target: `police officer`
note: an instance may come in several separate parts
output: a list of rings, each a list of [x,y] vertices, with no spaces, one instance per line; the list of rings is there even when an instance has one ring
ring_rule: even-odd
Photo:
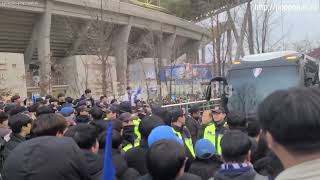
[[[217,154],[221,156],[221,147],[220,143],[225,130],[227,129],[226,117],[226,113],[224,108],[221,106],[215,106],[213,110],[207,110],[203,112],[202,119],[202,124],[199,132],[198,139],[203,139],[201,138],[207,139],[215,146]]]
[[[133,147],[134,147],[138,146],[141,139],[141,136],[139,131],[138,128],[139,125],[141,120],[136,116],[132,116],[132,109],[131,102],[127,101],[126,101],[119,103],[119,111],[120,115],[119,119],[123,122],[124,131],[123,132],[124,140],[126,136],[129,140],[130,139],[129,144],[124,144],[123,149],[125,152]],[[125,141],[125,143],[127,142],[129,141]],[[125,120],[125,121],[123,120],[124,118]]]
[[[195,157],[195,155],[192,140],[190,132],[186,126],[185,128],[186,119],[185,114],[183,110],[178,108],[171,111],[171,125],[175,134],[183,141],[189,158],[194,159]]]
[[[139,146],[139,141],[141,140],[137,138],[139,137],[135,134],[135,124],[134,124],[130,113],[126,112],[127,113],[122,113],[119,118],[122,122],[123,127],[123,131],[122,135],[123,139],[123,148],[121,148],[125,151],[127,151],[132,148],[135,147]]]

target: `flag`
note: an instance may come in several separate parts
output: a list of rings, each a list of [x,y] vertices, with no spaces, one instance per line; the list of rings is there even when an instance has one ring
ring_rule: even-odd
[[[104,165],[103,178],[102,180],[114,180],[115,178],[115,169],[112,160],[112,124],[114,123],[108,123],[107,128],[106,138],[105,149]]]
[[[137,98],[141,95],[139,94],[142,94],[143,90],[141,87],[139,87],[132,93],[131,100],[131,105],[134,106],[135,106],[135,101],[139,99]]]

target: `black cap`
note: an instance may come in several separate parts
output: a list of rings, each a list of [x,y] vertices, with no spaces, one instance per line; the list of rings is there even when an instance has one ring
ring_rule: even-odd
[[[119,106],[119,109],[120,113],[124,113],[127,112],[132,113],[132,109],[131,104],[129,101],[123,101],[125,102],[121,102]]]
[[[111,105],[108,109],[110,112],[114,113],[119,114],[119,109],[118,105]]]
[[[220,105],[216,106],[214,106],[213,110],[212,108],[212,112],[218,112],[221,113],[219,112],[225,113],[226,112],[224,108]]]
[[[120,121],[128,121],[130,119],[131,115],[130,113],[126,112],[127,113],[122,113],[119,118]]]
[[[76,108],[76,109],[78,113],[85,111],[90,112],[90,108],[86,107],[88,106],[83,105]]]
[[[190,114],[195,113],[200,111],[200,110],[199,106],[195,105],[196,106],[192,106],[189,110],[189,112]]]

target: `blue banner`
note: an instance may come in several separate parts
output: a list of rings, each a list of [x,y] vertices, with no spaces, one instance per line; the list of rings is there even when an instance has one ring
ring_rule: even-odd
[[[195,64],[197,65],[189,64],[178,64],[180,65],[169,66],[165,66],[161,68],[160,73],[160,80],[163,82],[170,81],[174,81],[177,83],[189,83],[193,81],[197,81],[210,80],[213,78],[212,73],[212,66],[209,64]]]

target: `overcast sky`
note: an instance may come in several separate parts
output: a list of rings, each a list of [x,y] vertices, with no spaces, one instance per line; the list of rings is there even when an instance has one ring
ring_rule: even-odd
[[[278,17],[279,25],[279,29],[275,30],[273,34],[274,36],[278,36],[282,34],[282,21],[283,23],[283,32],[285,33],[289,32],[288,35],[288,41],[296,41],[303,40],[307,38],[310,40],[320,40],[320,0],[282,0],[282,4],[280,0],[274,0],[274,6],[271,7],[276,9],[274,14],[275,18]],[[253,7],[258,9],[260,4],[264,5],[263,4],[264,0],[255,0],[253,3]],[[284,15],[282,20],[281,15]]]
[[[270,39],[271,43],[278,41],[285,33],[285,38],[282,42],[289,45],[289,49],[292,49],[291,44],[298,41],[307,40],[315,42],[320,42],[320,0],[268,0],[269,4],[271,2],[272,6],[264,6],[264,2],[267,0],[253,0],[252,5],[254,17],[255,17],[255,14],[263,13],[265,8],[270,8],[273,13],[273,15],[270,21],[273,24],[271,33],[270,34]],[[213,48],[208,44],[206,54],[206,62],[210,62],[212,59],[212,55],[209,49]],[[207,27],[210,22],[210,18],[200,23],[202,25]],[[222,14],[219,17],[219,21],[226,21],[226,14]],[[244,5],[238,9],[242,9],[244,15],[245,9],[246,5]],[[240,25],[242,21],[236,20],[236,22]],[[282,46],[282,43],[278,44]]]

